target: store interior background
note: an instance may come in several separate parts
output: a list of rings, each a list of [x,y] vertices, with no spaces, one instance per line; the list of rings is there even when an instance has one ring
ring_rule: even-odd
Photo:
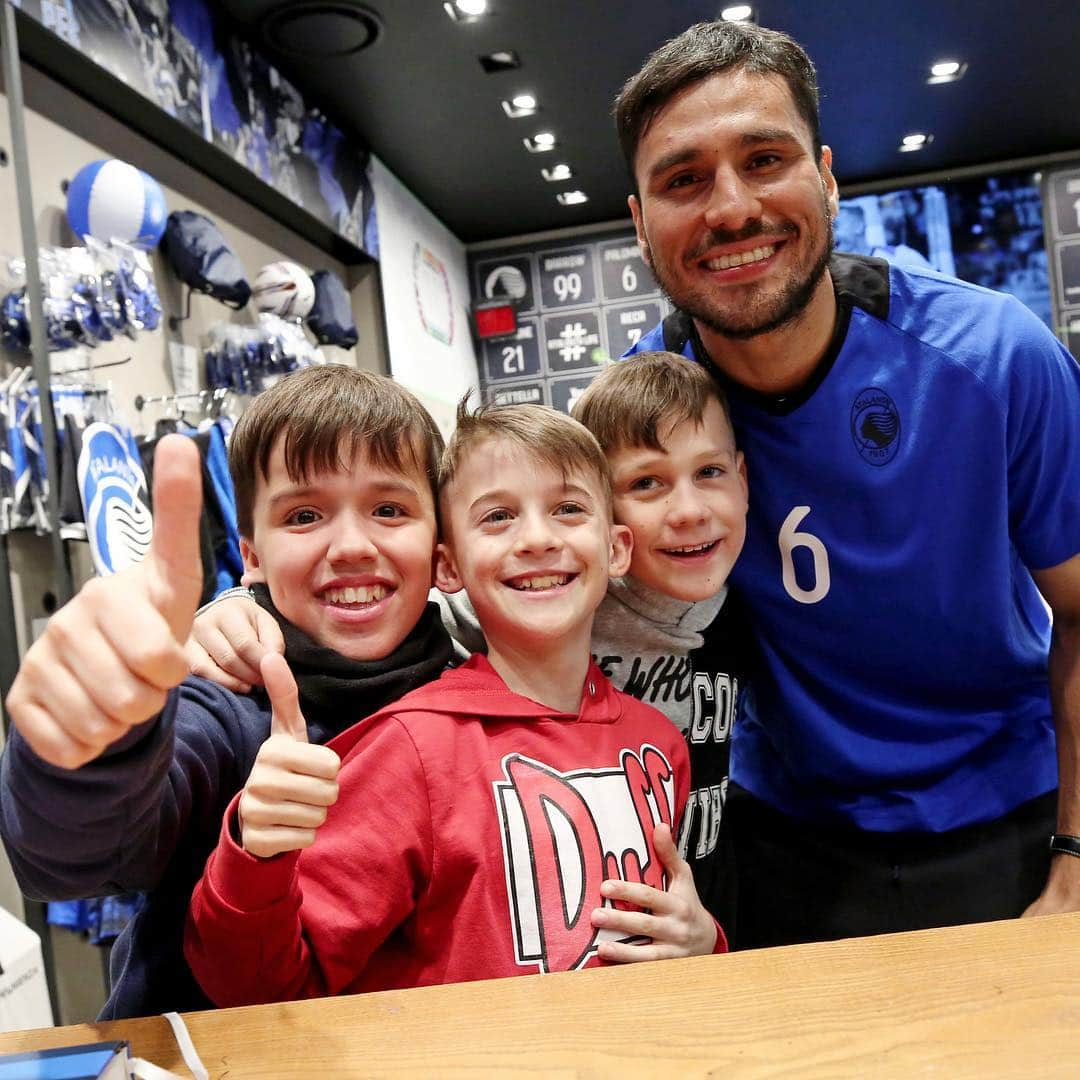
[[[633,234],[625,204],[629,186],[610,116],[612,96],[652,49],[694,22],[718,17],[724,4],[685,0],[612,4],[601,0],[490,0],[485,17],[451,19],[440,0],[305,0],[216,0],[208,5],[223,32],[245,41],[358,147],[367,149],[378,233],[377,254],[289,198],[77,49],[64,11],[78,13],[79,1],[24,0],[18,18],[31,191],[39,245],[74,245],[62,184],[90,160],[114,156],[144,169],[161,184],[170,210],[194,209],[214,219],[250,274],[277,258],[337,273],[349,291],[361,340],[353,351],[325,348],[326,358],[392,374],[418,393],[445,427],[462,392],[479,384],[495,395],[509,386],[561,404],[606,355],[618,355],[617,315],[665,310],[652,282],[634,267],[635,288],[617,299],[601,275],[604,245],[615,251]],[[764,0],[754,5],[757,22],[792,33],[816,60],[822,92],[822,124],[844,199],[994,177],[1027,177],[1041,190],[1042,223],[1020,223],[1046,233],[1041,249],[1051,292],[1048,320],[1075,353],[1080,342],[1080,281],[1068,278],[1080,245],[1080,80],[1075,77],[1080,5],[1044,0],[1022,2],[833,0],[826,5]],[[199,346],[215,322],[250,323],[253,317],[196,294],[188,321],[97,347],[93,363],[131,362],[99,374],[135,432],[152,430],[165,405],[134,411],[134,397],[172,394],[169,342]],[[512,338],[484,346],[472,333],[489,268],[504,257],[526,268],[535,296],[518,312],[536,347],[516,370],[499,367]],[[104,998],[99,964],[94,949],[65,931],[52,930],[60,1023],[90,1019]],[[53,590],[47,540],[25,530],[8,535],[20,650],[25,648]],[[0,107],[0,260],[22,252],[6,98]],[[543,252],[588,252],[592,292],[544,296]],[[166,316],[182,312],[187,293],[155,253],[155,278]],[[570,360],[546,339],[568,321],[589,328],[588,348]],[[22,915],[22,899],[6,864],[0,865],[0,906]],[[930,65],[955,58],[967,67],[957,81],[929,84]],[[535,114],[511,118],[501,103],[528,92],[538,100]],[[488,74],[479,58],[515,52],[520,66]],[[523,143],[543,131],[555,135],[554,149],[532,154]],[[916,132],[933,136],[920,150],[901,152],[902,139]],[[572,178],[548,182],[540,171],[569,164]],[[556,195],[580,190],[588,201],[562,206]],[[28,356],[1,350],[6,365],[28,363]],[[72,552],[77,571],[90,573],[85,553]],[[169,0],[154,0],[161,18],[170,18]],[[1074,196],[1076,218],[1065,219]],[[374,27],[374,42],[358,47]]]

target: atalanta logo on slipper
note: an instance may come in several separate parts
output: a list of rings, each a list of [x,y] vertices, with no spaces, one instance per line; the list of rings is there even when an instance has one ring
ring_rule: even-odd
[[[900,417],[896,405],[886,391],[872,387],[863,390],[857,395],[851,409],[851,432],[857,451],[864,460],[875,466],[883,466],[894,458],[899,449],[901,428]]]
[[[78,482],[93,560],[99,575],[107,576],[141,561],[149,550],[152,533],[152,519],[149,511],[145,478],[140,464],[125,440],[111,425],[98,422],[89,425],[84,432],[78,464]]]

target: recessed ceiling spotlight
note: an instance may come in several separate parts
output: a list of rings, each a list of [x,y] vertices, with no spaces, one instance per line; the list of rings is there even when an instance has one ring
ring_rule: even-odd
[[[530,138],[525,138],[523,142],[529,152],[536,153],[551,151],[556,147],[556,137],[550,132],[541,132]]]
[[[723,8],[720,13],[720,18],[724,21],[739,22],[754,21],[754,9],[749,4],[738,4]]]
[[[505,100],[501,102],[504,112],[511,118],[519,118],[533,115],[537,112],[538,105],[534,95],[526,93],[515,95],[511,100]]]
[[[588,196],[583,192],[579,190],[570,191],[557,193],[556,198],[560,204],[566,206],[582,204],[588,201]]]
[[[933,139],[933,135],[925,133],[912,133],[903,137],[901,144],[899,148],[900,152],[910,152],[924,149]]]
[[[498,73],[520,68],[521,62],[517,53],[512,50],[500,50],[478,57],[479,61],[484,71],[489,74]]]
[[[945,60],[934,63],[931,67],[927,82],[932,85],[956,81],[964,75],[968,66],[965,62],[954,60]]]
[[[481,17],[487,13],[488,7],[487,0],[446,0],[443,5],[448,16],[455,21],[471,21]]]
[[[550,182],[557,182],[567,180],[573,177],[573,172],[570,166],[564,163],[560,163],[550,168],[545,168],[541,169],[541,174],[544,180]]]

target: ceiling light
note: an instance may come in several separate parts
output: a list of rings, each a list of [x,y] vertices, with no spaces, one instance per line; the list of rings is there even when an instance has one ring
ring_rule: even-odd
[[[534,115],[538,107],[536,99],[532,94],[522,93],[509,100],[503,100],[501,104],[504,111],[510,118],[519,118]]]
[[[470,21],[486,15],[488,7],[487,0],[446,0],[443,5],[448,16],[455,21]]]
[[[500,73],[518,68],[522,65],[518,54],[512,50],[500,50],[479,57],[479,61],[484,71],[489,74]]]
[[[530,138],[525,138],[523,141],[526,149],[533,153],[547,152],[554,149],[556,145],[556,137],[550,132],[541,132]]]
[[[956,81],[962,77],[967,69],[967,64],[961,61],[953,60],[945,60],[934,63],[930,69],[930,74],[927,80],[928,84],[938,84]]]
[[[752,21],[754,14],[753,8],[749,5],[745,4],[739,4],[724,8],[720,14],[720,18],[725,21],[737,22]]]
[[[573,172],[570,166],[564,163],[560,163],[549,169],[545,168],[541,169],[541,174],[544,180],[551,182],[563,181],[572,178]]]
[[[933,137],[931,134],[921,133],[912,133],[903,137],[901,144],[899,148],[900,152],[908,152],[917,151],[923,149],[932,141]]]
[[[566,206],[582,204],[588,201],[588,196],[583,192],[579,190],[572,190],[574,191],[561,192],[556,195],[557,201],[562,205]]]

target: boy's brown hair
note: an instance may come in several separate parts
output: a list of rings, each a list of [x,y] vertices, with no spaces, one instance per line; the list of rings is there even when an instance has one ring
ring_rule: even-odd
[[[573,416],[593,434],[606,454],[629,447],[643,446],[658,451],[663,450],[657,428],[689,421],[699,424],[710,400],[719,402],[730,427],[730,416],[724,392],[708,372],[698,364],[674,353],[658,351],[640,353],[627,360],[608,365],[587,388],[573,408]]]
[[[250,540],[253,535],[253,514],[257,475],[267,479],[271,452],[284,433],[284,460],[289,477],[296,483],[316,471],[346,469],[361,450],[376,465],[399,473],[408,468],[427,477],[437,506],[438,468],[444,442],[434,421],[417,399],[391,378],[337,363],[298,370],[257,396],[238,421],[229,443],[229,466],[235,491],[239,534]]]
[[[439,475],[439,492],[443,492],[454,479],[470,451],[490,439],[504,439],[525,448],[539,460],[566,475],[571,471],[584,470],[592,472],[598,478],[609,512],[611,507],[611,473],[609,464],[598,442],[586,428],[569,416],[544,405],[506,405],[486,404],[470,411],[467,395],[458,405],[455,430],[443,455]],[[518,482],[525,484],[529,480],[523,476]]]

